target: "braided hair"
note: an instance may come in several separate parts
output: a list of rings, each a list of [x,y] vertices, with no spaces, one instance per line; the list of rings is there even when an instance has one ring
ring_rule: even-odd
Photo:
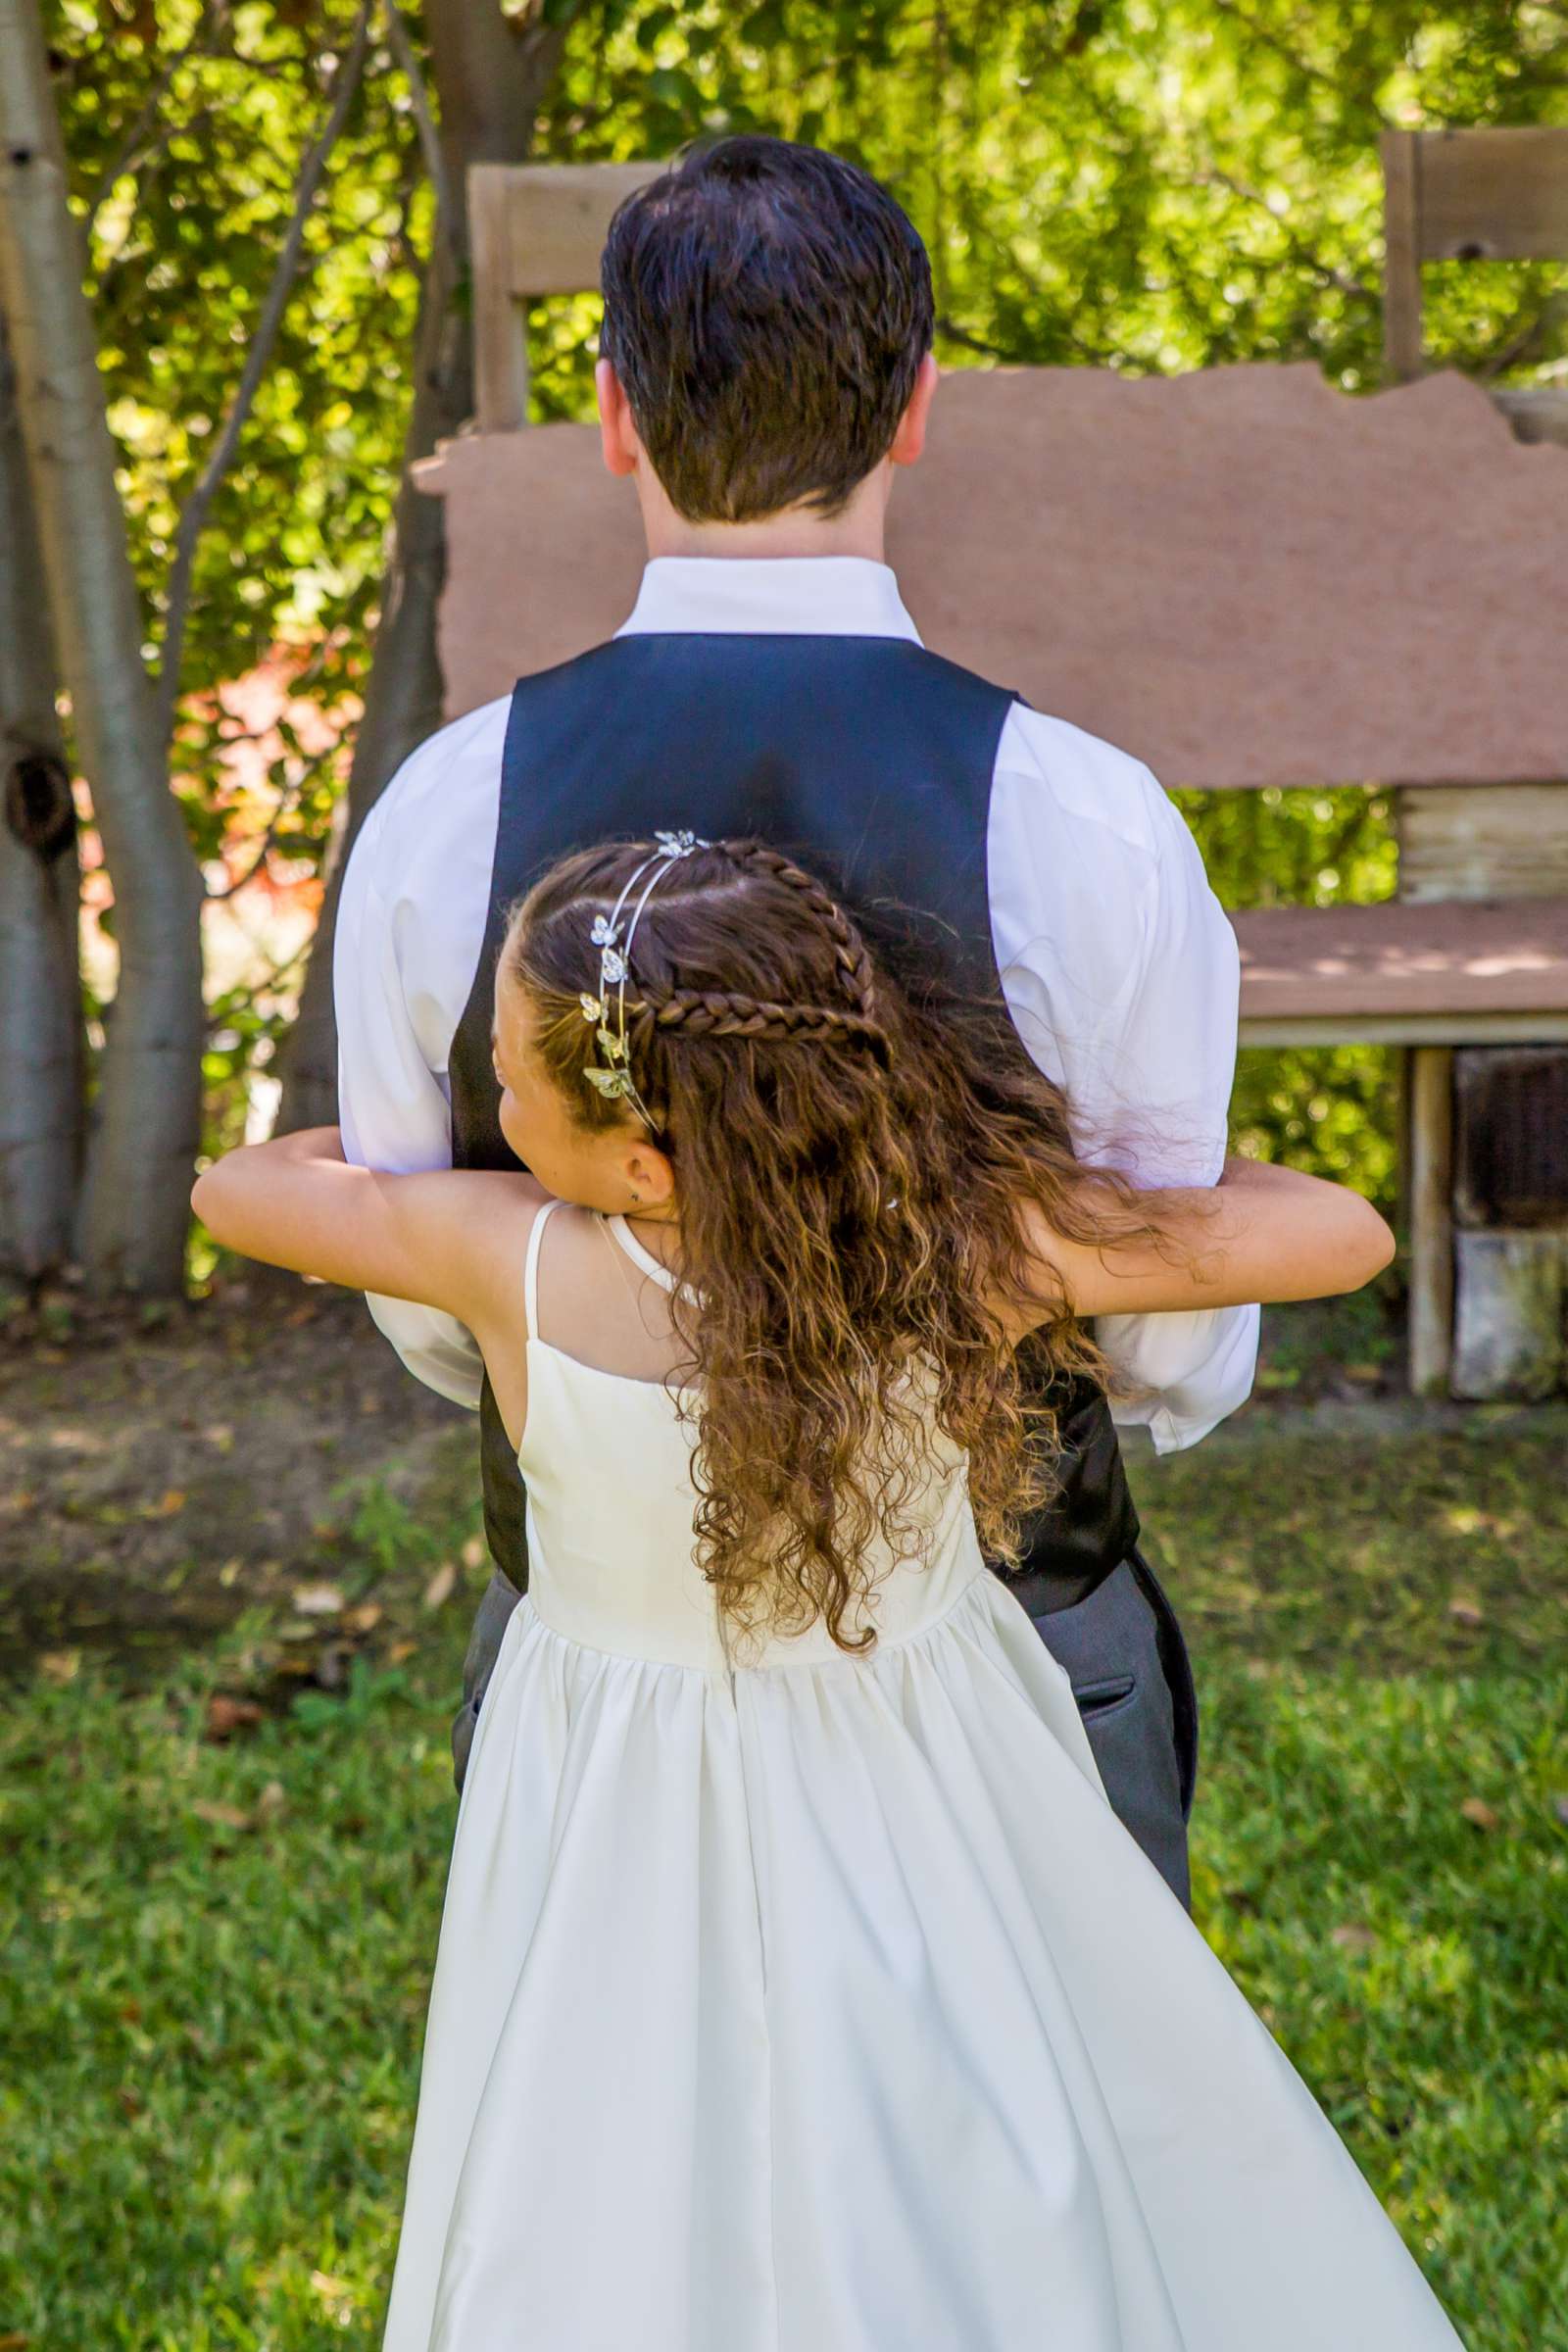
[[[1029,1060],[1002,1003],[956,1002],[938,973],[923,974],[807,868],[764,842],[742,839],[700,845],[669,865],[643,903],[628,956],[625,1040],[637,1097],[675,1171],[680,1250],[673,1270],[702,1312],[676,1305],[690,1353],[669,1384],[682,1413],[696,1420],[697,1555],[736,1635],[797,1632],[819,1619],[846,1651],[869,1648],[870,1557],[919,1554],[927,1541],[915,1504],[927,1482],[932,1420],[965,1455],[982,1546],[999,1564],[1016,1560],[1021,1523],[1054,1490],[1054,1429],[1048,1390],[1023,1385],[994,1300],[1032,1279],[1018,1214],[1024,1199],[1040,1203],[1054,1229],[1082,1242],[1149,1239],[1152,1230],[1130,1188],[1075,1161],[1061,1094]],[[595,1046],[582,1012],[599,968],[592,935],[651,848],[620,842],[574,854],[544,875],[511,916],[499,984],[526,992],[533,1039],[562,1096],[585,1129],[608,1129],[635,1115],[585,1078]],[[1109,1381],[1104,1360],[1064,1305],[1033,1345],[1057,1371]]]

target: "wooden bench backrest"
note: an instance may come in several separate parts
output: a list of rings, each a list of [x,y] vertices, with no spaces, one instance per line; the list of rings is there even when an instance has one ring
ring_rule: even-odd
[[[666,163],[641,162],[624,165],[475,166],[468,174],[468,197],[473,278],[476,422],[482,432],[514,430],[527,422],[528,368],[522,305],[531,298],[583,292],[598,286],[600,255],[612,215],[624,197],[669,168]]]
[[[1103,369],[956,371],[941,388],[927,459],[896,485],[889,550],[926,642],[1058,713],[1138,752],[1169,785],[1538,783],[1568,776],[1568,666],[1560,655],[1560,552],[1568,540],[1568,452],[1519,447],[1482,390],[1449,373],[1365,399],[1339,395],[1310,364],[1221,368],[1189,377],[1129,379]],[[609,220],[623,198],[666,167],[645,164],[475,168],[470,174],[478,423],[421,471],[421,486],[448,497],[451,560],[441,620],[449,710],[454,715],[612,630],[634,595],[642,556],[633,499],[603,473],[589,427],[555,424],[526,431],[525,300],[594,285]],[[1557,232],[1553,174],[1567,131],[1404,139],[1413,252],[1534,249]],[[1539,196],[1527,229],[1499,224],[1497,140],[1528,159]]]
[[[1424,371],[1422,268],[1428,262],[1448,260],[1568,260],[1568,124],[1386,133],[1381,143],[1386,194],[1385,358],[1394,381],[1411,381]]]

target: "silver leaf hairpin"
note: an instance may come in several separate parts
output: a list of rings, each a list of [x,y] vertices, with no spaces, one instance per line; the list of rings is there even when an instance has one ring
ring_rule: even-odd
[[[714,846],[689,829],[657,829],[654,835],[656,850],[630,874],[610,915],[596,914],[590,927],[590,942],[601,950],[598,996],[583,991],[578,1000],[584,1020],[592,1026],[605,1066],[584,1065],[585,1080],[608,1100],[626,1100],[653,1133],[658,1131],[631,1079],[625,1014],[625,983],[630,974],[629,955],[637,924],[657,883],[672,865],[698,849]],[[630,892],[646,873],[650,876],[622,937],[618,926]]]

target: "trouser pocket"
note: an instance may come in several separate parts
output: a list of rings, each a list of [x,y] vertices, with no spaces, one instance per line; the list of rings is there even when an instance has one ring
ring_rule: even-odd
[[[1181,1751],[1178,1743],[1176,1694],[1167,1672],[1157,1603],[1129,1559],[1074,1606],[1033,1618],[1042,1640],[1067,1672],[1106,1796],[1116,1815],[1184,1904],[1190,1896]]]

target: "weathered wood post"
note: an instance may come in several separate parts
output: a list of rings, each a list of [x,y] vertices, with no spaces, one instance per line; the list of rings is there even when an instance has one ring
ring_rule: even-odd
[[[1407,1200],[1412,1250],[1409,1343],[1411,1386],[1419,1393],[1480,1397],[1547,1396],[1568,1380],[1563,1299],[1568,1279],[1568,1048],[1544,1046],[1411,1049],[1406,1079]],[[1424,372],[1421,268],[1428,259],[1568,258],[1568,130],[1537,127],[1430,133],[1391,132],[1382,141],[1386,190],[1385,362],[1390,381],[1412,381]],[[1399,896],[1415,900],[1508,900],[1568,895],[1568,783],[1564,783],[1405,788],[1398,796]],[[1568,440],[1568,398],[1504,392],[1496,396],[1520,439]]]

